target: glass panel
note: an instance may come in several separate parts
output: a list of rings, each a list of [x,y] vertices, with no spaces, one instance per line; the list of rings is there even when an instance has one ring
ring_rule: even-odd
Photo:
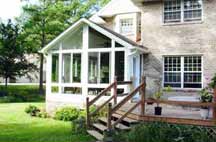
[[[59,55],[58,54],[54,54],[53,56],[52,54],[52,77],[51,75],[52,79],[52,82],[58,82],[59,80],[58,81],[59,77]]]
[[[81,49],[83,45],[83,28],[81,28],[77,30],[72,33],[65,38],[62,43],[62,48],[63,50],[72,49]]]
[[[165,57],[164,60],[164,71],[170,71],[174,72],[177,71],[181,71],[181,57]]]
[[[201,88],[202,86],[202,57],[200,56],[186,56],[188,57],[184,57],[184,88]]]
[[[184,71],[189,71],[191,72],[196,71],[194,72],[198,71],[202,71],[202,60],[200,56],[186,56],[188,57],[184,57]]]
[[[95,95],[95,96],[99,94],[100,92],[104,90],[104,88],[89,88],[88,91],[88,95]],[[111,92],[109,91],[104,95],[106,96],[110,96],[111,94]]]
[[[125,67],[124,69],[125,63],[125,56],[124,51],[118,51],[120,52],[115,52],[115,76],[117,76],[117,80],[120,81],[124,81],[124,73]]]
[[[98,73],[99,66],[98,63],[98,57],[99,53],[89,53],[89,67],[88,71],[89,69],[89,75],[88,73],[89,79],[88,78],[89,82],[90,83],[97,83]]]
[[[62,89],[64,94],[82,94],[82,89],[77,87],[63,87]]]
[[[165,57],[164,60],[164,86],[166,87],[170,86],[171,87],[180,88],[181,86],[181,57],[173,56],[168,56],[170,57]]]
[[[63,69],[62,74],[63,72],[62,77],[62,82],[65,83],[70,83],[70,78],[71,64],[71,54],[63,54],[63,61],[62,59],[63,64],[61,65],[63,65]]]
[[[57,51],[59,51],[60,44],[58,43],[59,44],[55,44],[54,46],[49,49],[48,48],[48,52]]]
[[[165,23],[174,22],[180,22],[181,20],[181,0],[166,0],[168,1],[164,1],[164,21]]]
[[[181,73],[164,73],[164,83],[167,84],[180,84],[180,88],[181,86]],[[172,85],[169,86],[174,87]]]
[[[100,58],[101,56],[101,61],[100,65],[101,65],[100,70],[100,74],[101,80],[100,78],[100,83],[109,83],[110,81],[110,54],[108,53],[101,53],[101,54]]]
[[[81,82],[81,54],[73,54],[73,82]]]
[[[202,12],[202,0],[184,0],[184,20],[186,21],[197,20],[201,20]]]
[[[121,19],[120,22],[120,33],[123,34],[129,34],[133,33],[133,18],[129,18],[125,19]]]
[[[115,47],[117,48],[121,47],[122,49],[124,46],[116,42],[115,43]]]
[[[90,38],[89,43],[89,45],[90,43],[89,48],[111,48],[111,39],[100,33],[91,28],[90,28],[89,32],[90,31],[89,39]]]

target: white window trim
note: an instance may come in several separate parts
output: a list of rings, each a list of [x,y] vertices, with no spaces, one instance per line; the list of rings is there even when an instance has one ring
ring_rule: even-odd
[[[171,22],[165,23],[165,19],[164,15],[165,11],[165,6],[163,2],[162,15],[162,25],[166,26],[167,25],[175,25],[188,24],[192,24],[203,23],[204,21],[203,22],[204,16],[204,7],[203,9],[204,5],[203,7],[204,3],[203,0],[200,2],[202,2],[201,13],[201,20],[197,20],[185,21],[184,18],[184,0],[181,0],[181,18],[180,22]]]
[[[165,88],[167,88],[163,85],[165,84],[164,77],[165,70],[164,65],[165,60],[164,62],[165,57],[173,56],[180,57],[181,59],[181,88],[173,87],[172,88],[172,89],[177,90],[199,90],[203,89],[204,85],[204,61],[203,55],[197,54],[199,55],[194,54],[196,55],[192,55],[189,54],[185,55],[164,55],[163,58],[163,68],[162,87]],[[201,73],[202,80],[201,81],[201,88],[184,88],[184,72],[185,74],[184,67],[184,57],[187,57],[185,56],[200,56],[201,58],[201,71],[197,71],[200,73]]]

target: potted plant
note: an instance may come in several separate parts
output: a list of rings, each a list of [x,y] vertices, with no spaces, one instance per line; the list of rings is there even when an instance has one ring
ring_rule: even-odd
[[[159,104],[159,102],[157,102],[157,106],[155,108],[155,115],[161,115],[162,113],[162,108]],[[159,92],[156,92],[154,96],[157,101],[159,101],[161,98],[163,94],[163,92],[161,91],[157,91]]]
[[[213,97],[212,94],[209,93],[207,89],[203,89],[202,91],[201,89],[200,96],[201,94],[200,98],[200,102],[205,103],[213,102],[212,101]],[[201,116],[203,119],[207,119],[209,115],[209,107],[201,107],[200,112]]]

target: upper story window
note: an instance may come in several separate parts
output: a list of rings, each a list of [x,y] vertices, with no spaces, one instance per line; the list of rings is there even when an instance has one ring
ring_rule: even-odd
[[[127,18],[125,19],[121,19],[120,22],[120,33],[123,34],[133,34],[134,30],[133,27],[133,18]]]
[[[202,18],[202,0],[166,0],[164,3],[164,23],[181,22],[195,21],[203,19]]]

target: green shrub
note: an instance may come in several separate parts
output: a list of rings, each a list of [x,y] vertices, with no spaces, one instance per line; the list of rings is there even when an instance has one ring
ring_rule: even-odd
[[[123,142],[121,141],[128,142],[215,142],[216,140],[216,136],[214,135],[209,135],[208,131],[206,127],[193,126],[189,125],[180,125],[163,123],[155,122],[145,122],[147,123],[140,124],[136,126],[129,132],[120,133],[116,132],[114,136],[114,141],[117,142]]]
[[[0,91],[1,89],[0,96],[0,103],[18,102],[43,102],[45,99],[45,95],[39,95],[39,91],[38,86],[34,85],[21,85],[23,86],[13,85],[12,87],[12,85],[5,88],[4,86],[0,86]],[[1,95],[2,94],[4,95]]]
[[[71,126],[72,130],[72,134],[85,134],[87,129],[86,125],[86,121],[85,117],[82,116],[77,119],[72,121],[71,124],[72,128]]]
[[[49,114],[45,111],[44,110],[39,112],[36,114],[37,117],[42,118],[49,118]]]
[[[29,106],[25,108],[25,111],[26,113],[31,115],[32,116],[37,116],[37,115],[40,111],[40,109],[35,106],[31,105],[29,105]]]
[[[80,113],[80,110],[76,109],[78,108],[72,107],[65,107],[58,109],[55,114],[55,117],[54,118],[58,120],[68,121],[72,121],[78,118]]]

